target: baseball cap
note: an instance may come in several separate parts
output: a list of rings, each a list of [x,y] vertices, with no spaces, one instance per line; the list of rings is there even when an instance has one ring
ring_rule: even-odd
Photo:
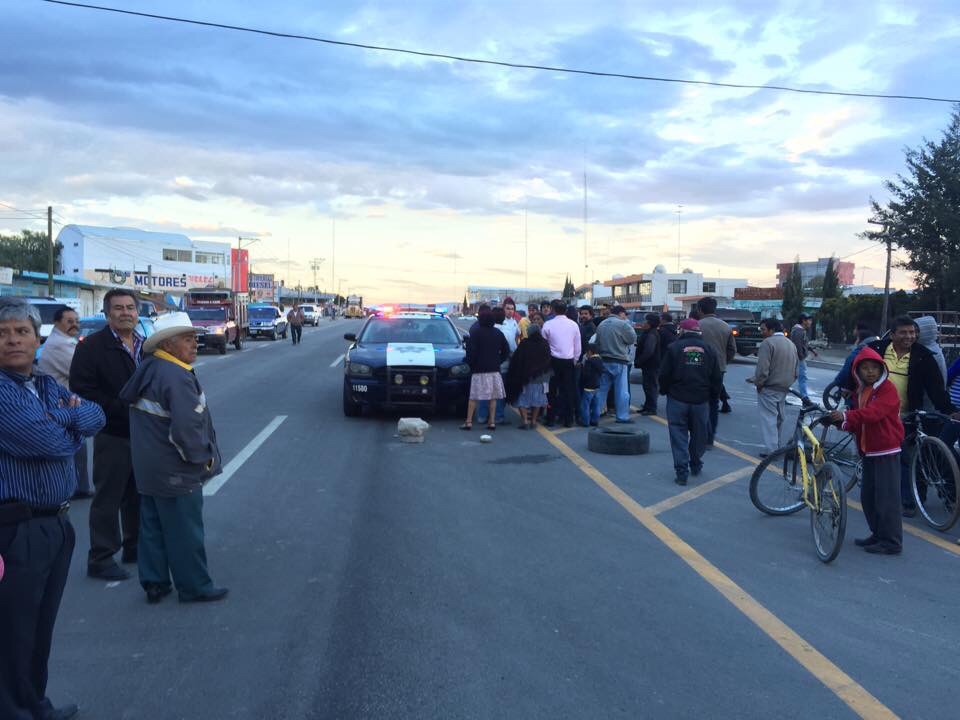
[[[678,326],[680,330],[700,331],[700,322],[692,318],[688,318],[681,321]]]

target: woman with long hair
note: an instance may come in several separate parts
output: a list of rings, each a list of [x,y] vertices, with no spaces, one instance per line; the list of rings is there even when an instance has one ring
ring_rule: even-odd
[[[507,400],[518,409],[521,417],[520,429],[531,429],[536,422],[541,408],[547,405],[545,385],[549,380],[552,364],[549,345],[542,335],[540,325],[531,322],[526,340],[519,344],[511,359],[506,381]]]

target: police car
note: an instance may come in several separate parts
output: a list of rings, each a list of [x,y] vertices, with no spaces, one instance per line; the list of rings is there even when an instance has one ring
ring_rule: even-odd
[[[465,405],[469,393],[470,369],[466,362],[465,340],[452,321],[440,312],[384,312],[380,311],[367,318],[357,333],[345,333],[344,338],[351,342],[344,359],[343,410],[347,417],[359,416],[364,406],[371,407],[434,409]]]

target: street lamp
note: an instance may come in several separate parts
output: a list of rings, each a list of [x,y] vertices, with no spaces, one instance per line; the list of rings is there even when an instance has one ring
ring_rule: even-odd
[[[260,241],[260,238],[250,238],[238,236],[237,248],[238,252],[237,257],[237,266],[233,271],[233,288],[235,291],[239,291],[240,281],[240,273],[239,266],[241,259],[241,251],[244,246],[248,246]],[[249,289],[249,277],[248,279],[248,291]]]

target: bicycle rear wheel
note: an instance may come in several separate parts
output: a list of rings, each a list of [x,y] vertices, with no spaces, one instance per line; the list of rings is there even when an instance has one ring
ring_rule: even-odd
[[[920,441],[911,463],[911,480],[913,496],[921,515],[930,526],[941,531],[945,531],[951,528],[957,520],[960,509],[957,500],[957,486],[960,475],[957,464],[952,452],[942,440],[932,436],[925,436]]]
[[[785,515],[797,512],[804,506],[802,495],[802,473],[798,459],[798,450],[796,446],[788,446],[779,449],[772,453],[759,464],[752,475],[749,488],[750,499],[757,509],[771,515]]]
[[[834,463],[847,493],[862,482],[862,459],[858,452],[854,436],[833,426],[823,425],[818,438],[823,449],[825,461]]]
[[[838,409],[843,401],[842,388],[834,381],[827,385],[822,394],[822,403],[825,408],[830,411]]]
[[[818,489],[819,508],[811,508],[811,528],[816,552],[819,559],[826,564],[833,561],[841,550],[845,532],[847,511],[846,492],[833,463],[826,463],[817,473],[814,480]]]

